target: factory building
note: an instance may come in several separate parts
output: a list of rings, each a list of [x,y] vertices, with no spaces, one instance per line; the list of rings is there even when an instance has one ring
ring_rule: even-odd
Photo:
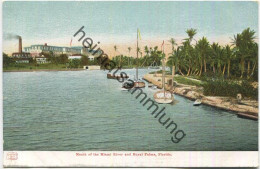
[[[25,52],[30,53],[32,57],[36,57],[40,56],[40,53],[44,52],[48,53],[49,52],[53,52],[53,54],[58,55],[62,54],[73,55],[77,55],[75,54],[82,55],[86,55],[88,56],[92,54],[93,53],[95,53],[95,56],[97,56],[101,54],[101,51],[92,50],[92,51],[89,50],[81,46],[72,47],[68,47],[52,46],[47,45],[47,43],[43,44],[45,45],[31,45],[30,47],[26,47],[24,48]]]
[[[22,49],[22,39],[23,38],[19,37],[19,43],[18,52],[12,53],[12,57],[17,58],[24,58],[22,59],[30,58],[31,57],[30,53],[26,52],[23,52]]]
[[[83,52],[82,49],[83,48],[66,47],[52,46],[48,46],[46,42],[44,45],[31,45],[30,47],[26,47],[24,48],[25,52],[26,52],[30,53],[32,57],[36,57],[40,55],[40,53],[44,52],[48,53],[49,52],[54,52],[52,53],[56,55],[65,54],[81,54]]]

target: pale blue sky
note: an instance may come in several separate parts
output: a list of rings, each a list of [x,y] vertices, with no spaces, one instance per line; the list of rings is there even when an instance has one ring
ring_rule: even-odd
[[[179,1],[173,2],[168,1],[166,2],[81,2],[77,1],[71,2],[28,2],[3,2],[3,33],[12,33],[21,35],[23,39],[30,40],[48,39],[51,40],[57,38],[70,38],[84,24],[86,33],[91,36],[128,36],[135,38],[136,28],[139,27],[143,36],[157,36],[186,37],[185,29],[194,28],[198,30],[198,36],[223,36],[230,37],[248,27],[254,30],[258,33],[258,6],[257,2],[204,2],[200,1],[196,2],[183,2]]]

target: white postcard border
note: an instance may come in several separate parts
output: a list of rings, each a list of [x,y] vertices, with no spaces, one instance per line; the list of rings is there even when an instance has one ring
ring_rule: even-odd
[[[4,167],[235,167],[258,167],[258,151],[186,151],[125,151],[4,151]],[[101,153],[110,154],[112,156],[101,156]],[[123,154],[123,156],[114,156],[113,153]],[[134,153],[142,154],[142,156],[133,156]],[[158,156],[159,153],[165,154],[167,156]],[[157,155],[156,157],[148,154],[148,153]],[[131,156],[125,156],[130,153],[131,153]],[[94,154],[100,154],[95,156]]]

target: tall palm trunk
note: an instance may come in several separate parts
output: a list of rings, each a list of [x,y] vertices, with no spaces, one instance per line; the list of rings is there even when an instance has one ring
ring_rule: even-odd
[[[253,68],[250,76],[253,76],[255,68],[256,68],[256,63],[258,62],[255,62],[253,66]]]
[[[189,59],[189,68],[188,69],[187,76],[189,76],[191,71],[191,61]]]
[[[197,69],[194,71],[194,75],[198,76],[199,72],[199,70]]]
[[[192,75],[196,73],[197,71],[197,67],[195,70],[191,71],[191,73]]]
[[[206,65],[206,61],[204,57],[204,72],[206,73],[207,68]]]
[[[222,72],[223,76],[225,74],[226,64],[224,64],[224,67]]]
[[[218,68],[218,73],[221,73],[222,72],[221,68],[221,64],[219,62],[217,66]]]
[[[227,75],[229,78],[230,74],[230,60],[228,60],[228,68],[227,72],[228,70],[228,75]]]
[[[213,64],[213,69],[214,75],[216,73],[215,66],[215,64]]]
[[[187,73],[186,76],[189,76],[190,72],[190,65]]]
[[[242,58],[241,61],[240,65],[241,63],[241,77],[239,78],[243,78],[244,70],[244,58]]]
[[[199,76],[201,76],[203,68],[203,64],[201,59],[201,66]]]
[[[120,56],[120,60],[119,67],[121,67],[121,54]]]
[[[180,68],[178,69],[182,76],[185,76],[182,72]]]
[[[250,76],[250,61],[248,61],[248,63],[247,67],[248,65],[247,70],[247,78],[251,77]]]

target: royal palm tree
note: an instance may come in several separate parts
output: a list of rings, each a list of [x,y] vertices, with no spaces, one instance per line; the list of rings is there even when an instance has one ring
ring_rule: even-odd
[[[241,77],[239,78],[243,78],[243,76],[245,68],[245,62],[246,58],[248,61],[248,57],[250,57],[250,49],[253,45],[255,37],[255,31],[251,30],[249,29],[251,28],[248,28],[244,30],[243,31],[241,34],[234,35],[234,37],[232,41],[232,45],[234,45],[236,49],[235,49],[237,58],[238,57],[239,59],[240,57],[240,61]],[[250,69],[250,60],[248,63],[248,69]]]
[[[248,78],[253,76],[254,74],[254,72],[258,62],[258,44],[257,43],[253,43],[253,45],[250,51],[250,57],[251,55],[250,60],[253,64],[253,67],[251,72],[249,76],[248,77]]]
[[[226,45],[225,48],[225,53],[227,61],[228,68],[227,69],[227,77],[230,77],[230,68],[231,60],[233,59],[234,55],[232,50],[230,46],[228,45]]]
[[[117,47],[115,44],[114,47],[115,54],[116,56]]]
[[[171,43],[172,47],[172,55],[174,52],[174,46],[177,45],[176,40],[173,38],[172,38],[168,41]]]
[[[203,68],[203,60],[204,62],[204,72],[206,72],[206,57],[209,53],[209,43],[207,39],[208,38],[202,37],[203,38],[199,40],[195,47],[198,52],[198,57],[200,58],[198,58],[200,61],[200,69],[199,76],[201,76]]]
[[[193,39],[197,32],[197,30],[192,28],[191,29],[187,29],[186,32],[187,33],[189,37],[188,39],[191,43]],[[187,39],[186,38],[186,40],[187,40]]]
[[[128,67],[129,65],[130,53],[132,48],[130,47],[128,47],[129,56],[128,59]]]
[[[188,76],[192,70],[193,61],[194,53],[194,49],[192,45],[191,44],[193,39],[197,32],[196,29],[190,28],[192,29],[187,29],[186,32],[188,36],[187,40],[186,38],[185,41],[183,43],[185,53],[185,57],[188,62],[188,68],[189,66],[188,70],[187,75]]]

